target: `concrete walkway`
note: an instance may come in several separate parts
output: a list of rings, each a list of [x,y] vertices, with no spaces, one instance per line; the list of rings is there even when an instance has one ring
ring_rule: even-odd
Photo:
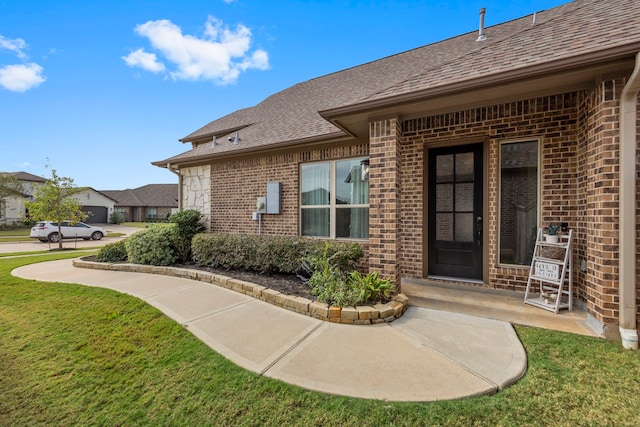
[[[258,373],[309,389],[339,395],[394,401],[429,401],[460,398],[493,393],[515,382],[525,374],[527,365],[526,354],[512,326],[505,322],[411,306],[403,317],[389,324],[359,326],[328,323],[292,312],[217,286],[192,280],[156,275],[74,268],[70,259],[24,266],[13,271],[14,276],[43,281],[75,283],[112,289],[135,296],[147,302],[178,322],[213,349],[240,366]]]

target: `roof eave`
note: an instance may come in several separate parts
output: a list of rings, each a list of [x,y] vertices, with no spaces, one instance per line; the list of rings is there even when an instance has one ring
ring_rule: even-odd
[[[305,146],[323,144],[329,142],[336,142],[353,139],[353,135],[343,132],[334,132],[317,137],[317,136],[286,141],[269,145],[256,147],[255,146],[218,153],[210,153],[203,155],[190,157],[183,159],[173,161],[170,159],[159,161],[151,162],[152,165],[165,168],[176,166],[182,166],[201,163],[208,160],[218,159],[222,159],[240,156],[248,154],[259,154],[271,151],[292,148],[303,145]]]

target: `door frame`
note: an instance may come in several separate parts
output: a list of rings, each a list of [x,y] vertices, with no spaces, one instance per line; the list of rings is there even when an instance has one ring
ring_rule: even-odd
[[[474,137],[462,138],[451,141],[433,142],[428,142],[424,143],[423,150],[424,154],[423,163],[423,251],[422,263],[423,265],[423,278],[430,279],[429,268],[429,207],[429,149],[453,147],[476,144],[482,144],[482,149],[483,161],[482,172],[483,194],[482,211],[483,221],[482,228],[483,238],[482,257],[483,261],[482,270],[482,281],[463,278],[450,277],[446,278],[452,281],[488,284],[489,261],[489,247],[495,247],[496,243],[496,236],[488,234],[489,226],[489,222],[493,220],[489,216],[489,196],[496,191],[490,191],[489,182],[489,163],[495,160],[489,158],[489,136]]]

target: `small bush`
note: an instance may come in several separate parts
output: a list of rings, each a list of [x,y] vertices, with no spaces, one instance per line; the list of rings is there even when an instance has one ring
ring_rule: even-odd
[[[360,303],[360,292],[358,288],[353,286],[351,282],[347,280],[345,273],[334,263],[332,257],[329,253],[329,244],[324,247],[323,255],[319,256],[310,257],[308,263],[313,267],[313,273],[308,282],[312,289],[312,293],[316,296],[318,301],[324,303],[337,306],[352,306]]]
[[[240,269],[265,273],[275,273],[296,274],[303,271],[303,259],[322,255],[324,250],[325,242],[306,238],[278,236],[246,236],[202,233],[195,236],[192,241],[193,260],[197,265],[231,270]],[[334,263],[344,270],[349,272],[363,255],[363,249],[358,243],[329,242],[327,251],[333,258]]]
[[[115,212],[115,211],[110,214],[109,221],[112,224],[122,224],[124,221],[124,215],[120,212]]]
[[[125,239],[116,242],[107,244],[101,248],[96,256],[96,260],[99,262],[124,262],[128,261],[128,257],[127,252],[125,245]]]
[[[175,227],[171,226],[151,226],[133,234],[126,239],[125,243],[128,259],[131,263],[161,266],[166,266],[174,264],[178,258],[175,248],[176,234]]]
[[[199,211],[192,209],[187,209],[174,214],[169,217],[169,222],[176,224],[176,235],[175,248],[180,259],[184,262],[190,261],[192,251],[191,244],[193,237],[197,234],[203,232],[206,228],[202,221],[203,216]]]

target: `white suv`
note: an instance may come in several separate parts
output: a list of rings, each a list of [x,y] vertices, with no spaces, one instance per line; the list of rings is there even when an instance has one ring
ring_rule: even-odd
[[[106,235],[106,230],[100,227],[91,226],[81,222],[63,221],[61,224],[62,239],[68,239],[81,238],[85,240],[93,239],[94,240],[99,240]],[[29,237],[38,239],[43,242],[59,242],[58,229],[58,223],[49,221],[39,221],[31,229]]]

